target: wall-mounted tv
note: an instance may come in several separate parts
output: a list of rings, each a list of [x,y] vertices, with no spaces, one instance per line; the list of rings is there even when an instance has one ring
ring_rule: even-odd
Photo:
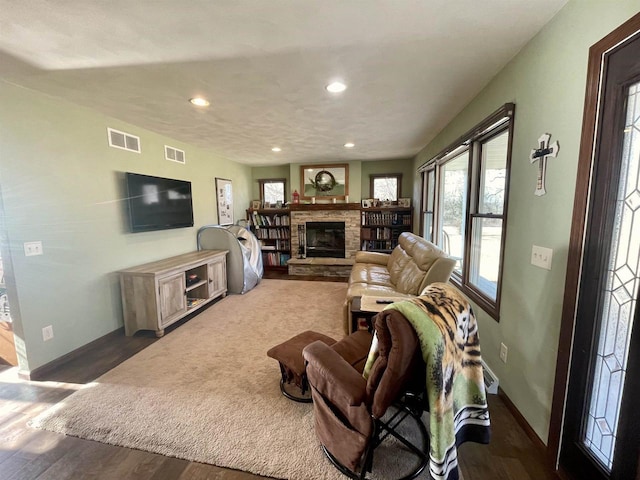
[[[191,183],[187,181],[137,174],[127,172],[126,177],[131,232],[140,232],[187,227],[194,226]]]

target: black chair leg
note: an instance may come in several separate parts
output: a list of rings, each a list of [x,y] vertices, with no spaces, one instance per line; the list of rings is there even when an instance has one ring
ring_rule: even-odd
[[[301,395],[297,396],[290,392],[286,389],[285,385],[293,385],[293,388],[299,389],[295,384],[288,383],[281,379],[280,382],[280,389],[282,394],[287,398],[294,401],[301,403],[312,403],[311,392],[307,390],[307,392],[301,391]]]
[[[344,465],[329,452],[323,444],[321,449],[334,466],[342,473],[353,480],[367,480],[367,474],[371,473],[373,464],[373,454],[376,447],[389,435],[393,436],[421,461],[411,472],[394,480],[412,480],[422,473],[429,463],[429,440],[428,433],[421,419],[421,412],[417,413],[414,408],[401,404],[395,406],[399,409],[386,423],[378,419],[374,419],[374,430],[371,439],[363,457],[362,464],[359,473],[351,470]],[[410,442],[397,431],[397,427],[407,418],[411,418],[417,424],[420,435],[420,441],[425,447],[424,451],[414,445]],[[396,419],[402,414],[402,418],[396,422]]]

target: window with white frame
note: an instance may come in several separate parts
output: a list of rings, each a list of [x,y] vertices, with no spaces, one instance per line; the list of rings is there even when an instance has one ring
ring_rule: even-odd
[[[450,281],[498,321],[499,316],[502,270],[503,264],[511,149],[515,104],[506,104],[497,111],[440,153],[420,167],[422,179],[421,232],[425,238],[435,243],[457,261]]]

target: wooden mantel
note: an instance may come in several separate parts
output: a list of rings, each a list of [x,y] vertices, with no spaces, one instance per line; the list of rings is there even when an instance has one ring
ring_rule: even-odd
[[[293,203],[288,206],[291,211],[326,211],[330,210],[333,211],[356,210],[362,209],[360,203],[327,203],[305,204],[295,204]]]

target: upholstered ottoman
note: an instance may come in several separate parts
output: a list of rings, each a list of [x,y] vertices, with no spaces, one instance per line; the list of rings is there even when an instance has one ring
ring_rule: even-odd
[[[305,331],[268,350],[267,355],[279,362],[281,374],[280,387],[282,394],[289,399],[300,402],[312,402],[305,373],[305,365],[302,353],[303,349],[309,344],[319,340],[330,346],[337,342],[332,338],[314,331]],[[298,388],[300,392],[286,388],[291,384]]]

